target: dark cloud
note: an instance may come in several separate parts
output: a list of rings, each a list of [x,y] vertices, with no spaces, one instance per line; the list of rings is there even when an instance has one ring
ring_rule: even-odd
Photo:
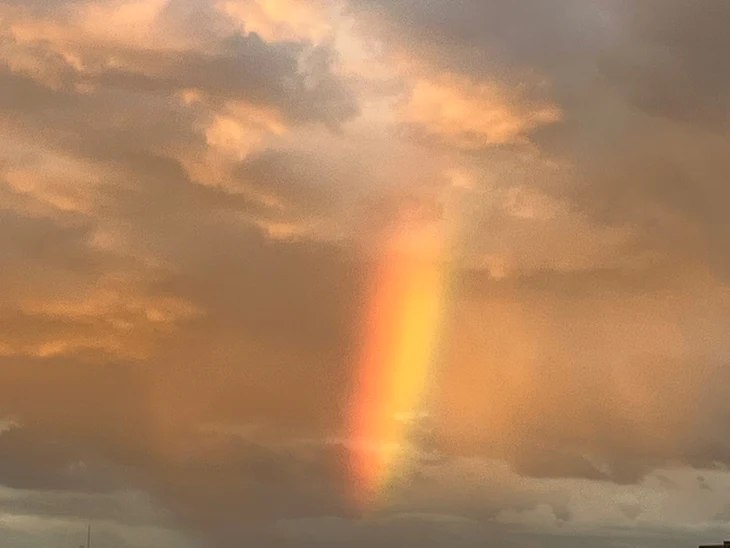
[[[114,52],[129,69],[106,69],[88,80],[82,76],[78,80],[108,88],[155,94],[168,94],[186,89],[196,89],[217,100],[242,100],[255,104],[279,108],[293,121],[322,121],[334,125],[356,114],[356,105],[348,90],[328,72],[330,66],[323,62],[316,67],[319,72],[308,76],[318,82],[311,87],[307,82],[307,75],[299,73],[297,59],[304,49],[296,44],[268,44],[254,34],[232,36],[221,43],[220,50],[210,53],[161,53],[144,51]]]
[[[348,512],[347,504],[339,490],[340,479],[337,474],[342,473],[344,460],[335,449],[326,448],[315,457],[288,452],[280,453],[245,443],[232,441],[220,449],[200,454],[198,458],[169,467],[165,462],[154,472],[152,492],[157,493],[167,507],[172,509],[183,522],[214,531],[218,527],[225,529],[247,522],[254,523],[258,520],[270,520],[274,518],[297,519],[330,515],[343,516]]]
[[[332,71],[332,54],[322,47],[293,42],[266,43],[256,34],[243,34],[229,25],[220,30],[226,34],[207,37],[211,43],[202,49],[174,50],[159,50],[109,42],[91,38],[93,48],[78,37],[72,38],[70,45],[63,46],[72,50],[84,67],[80,69],[58,50],[61,46],[47,40],[20,42],[13,35],[5,33],[6,44],[3,52],[6,64],[14,54],[32,58],[42,82],[44,74],[51,78],[47,83],[59,90],[55,93],[33,85],[26,77],[15,75],[9,77],[16,87],[6,88],[3,94],[10,107],[27,108],[41,100],[58,99],[65,96],[72,101],[78,85],[94,86],[96,94],[105,91],[131,94],[170,97],[178,92],[194,89],[218,105],[232,99],[279,110],[287,120],[294,122],[322,122],[334,126],[357,114],[358,108],[352,92]],[[185,29],[186,21],[200,26],[205,20],[195,20],[186,7],[177,1],[160,14],[160,24]],[[305,54],[316,62],[307,62],[305,71],[301,70],[300,59]],[[217,27],[201,25],[203,30],[213,31]]]
[[[357,263],[326,247],[268,243],[252,237],[248,243],[240,242],[234,253],[228,244],[211,242],[207,254],[188,266],[186,273],[169,282],[165,289],[189,298],[207,310],[209,319],[192,324],[190,330],[182,330],[163,353],[167,359],[184,365],[183,385],[189,390],[194,380],[196,400],[202,397],[207,416],[222,422],[245,420],[271,422],[287,429],[292,428],[305,432],[337,431],[340,427],[351,371],[353,325],[349,318],[356,313],[359,274]],[[215,367],[202,372],[197,364],[212,361]],[[272,397],[272,393],[287,394],[284,398]],[[215,282],[208,276],[212,271],[217,273]]]
[[[37,109],[46,109],[65,105],[74,100],[72,96],[61,91],[50,89],[40,84],[30,76],[14,73],[5,65],[0,65],[0,76],[3,82],[2,91],[0,91],[0,106],[8,112],[20,113],[27,112],[33,112]]]
[[[320,446],[273,449],[237,437],[208,434],[192,429],[186,430],[184,438],[170,438],[171,430],[155,432],[160,436],[167,437],[168,447],[136,436],[131,424],[126,431],[130,438],[123,449],[112,443],[103,443],[88,432],[81,434],[64,429],[35,426],[15,427],[0,434],[3,471],[0,484],[15,489],[48,494],[29,500],[19,500],[5,510],[21,511],[21,505],[35,514],[87,519],[103,515],[114,519],[113,508],[123,510],[125,493],[139,493],[150,498],[150,506],[164,509],[155,516],[128,515],[133,525],[141,520],[160,526],[174,525],[188,531],[213,537],[226,530],[234,530],[247,522],[251,528],[260,520],[317,518],[323,516],[346,516],[350,510],[340,488],[345,470],[345,454],[342,448]],[[101,506],[94,506],[94,500],[101,501]],[[184,447],[184,453],[173,453]]]
[[[52,491],[86,493],[107,493],[125,487],[123,477],[113,469],[106,468],[94,463],[88,448],[84,449],[67,442],[48,437],[55,434],[47,431],[27,429],[15,426],[0,434],[0,445],[2,452],[2,477],[0,483],[8,487],[25,490]]]
[[[721,52],[728,48],[728,39],[724,29],[730,18],[730,8],[725,2],[699,1],[676,1],[672,2],[620,3],[617,12],[618,23],[631,40],[627,47],[620,48],[607,58],[605,67],[607,76],[617,83],[633,103],[648,113],[688,123],[698,123],[720,129],[727,127],[729,104],[725,98],[730,85],[730,81],[722,69],[724,59]]]
[[[593,84],[597,76],[606,78],[602,85],[617,86],[634,102],[649,112],[680,120],[715,123],[726,119],[727,104],[722,102],[727,83],[721,52],[727,49],[725,27],[730,18],[727,3],[708,1],[643,2],[639,4],[617,0],[606,2],[580,2],[564,0],[549,5],[535,0],[521,0],[507,4],[494,1],[463,0],[455,4],[444,1],[424,3],[411,0],[372,2],[349,0],[350,7],[357,13],[385,14],[403,34],[403,40],[415,42],[414,50],[427,52],[442,69],[461,72],[480,78],[511,78],[510,71],[536,70],[547,76],[560,99],[567,99],[568,86],[578,86],[570,95],[581,102],[565,106],[575,108],[596,100]]]
[[[8,496],[3,498],[3,507],[7,516],[26,516],[31,515],[43,519],[76,521],[82,518],[97,522],[112,521],[122,526],[147,527],[174,526],[166,512],[153,509],[148,496],[137,493],[79,493],[62,490],[46,491],[30,491],[25,489],[17,491],[5,490],[14,494],[23,493],[17,496]],[[99,474],[92,476],[94,481],[104,485],[105,479]],[[76,465],[79,470],[84,468],[83,462]],[[100,540],[95,529],[94,541]],[[107,534],[101,534],[102,539]],[[74,529],[81,531],[81,527]]]
[[[599,8],[598,4],[563,0],[548,5],[536,0],[522,0],[508,4],[492,1],[463,0],[455,4],[444,1],[424,3],[412,0],[366,2],[358,0],[350,0],[349,5],[356,14],[384,14],[394,25],[385,27],[402,33],[401,38],[389,36],[395,45],[406,41],[406,47],[420,55],[424,54],[442,70],[466,74],[478,78],[497,79],[516,84],[512,71],[516,69],[524,75],[531,70],[551,70],[569,73],[579,67],[584,68],[586,59],[600,50],[607,30],[602,14],[606,8]]]
[[[153,369],[139,365],[82,365],[74,357],[62,359],[5,359],[1,366],[0,413],[16,417],[18,425],[0,433],[0,484],[16,489],[119,498],[124,491],[146,493],[184,529],[209,534],[258,520],[344,515],[350,512],[341,488],[345,474],[346,451],[338,445],[279,443],[270,446],[236,435],[205,432],[199,428],[206,415],[197,413],[188,393],[175,394],[166,388],[176,386],[175,368]],[[79,502],[76,518],[90,518],[101,510]],[[58,508],[49,500],[33,510],[68,515],[69,509]],[[217,394],[204,394],[214,400]]]
[[[98,271],[103,261],[103,254],[96,255],[88,248],[89,226],[63,226],[49,219],[39,218],[35,219],[24,216],[15,211],[0,210],[0,221],[4,228],[0,241],[0,256],[2,260],[18,265],[23,262],[30,268],[50,268],[60,272],[87,271]]]
[[[722,181],[726,171],[727,79],[721,52],[727,50],[724,29],[730,19],[727,3],[706,1],[647,2],[575,2],[568,0],[549,4],[528,0],[513,2],[420,2],[405,0],[393,2],[349,2],[353,12],[376,17],[375,28],[387,36],[389,44],[398,44],[427,58],[438,70],[464,74],[479,81],[501,81],[510,89],[546,95],[564,112],[560,122],[535,130],[531,136],[543,153],[572,167],[556,178],[528,172],[529,184],[568,200],[602,224],[641,226],[643,245],[663,254],[680,254],[690,260],[710,261],[723,271],[726,256],[721,247],[728,230],[722,210],[726,186]],[[484,168],[493,167],[492,152]],[[548,86],[538,85],[544,76]]]
[[[13,416],[24,425],[34,427],[29,434],[36,435],[41,439],[25,440],[23,430],[11,430],[7,440],[12,441],[14,436],[20,436],[19,440],[43,444],[42,434],[48,435],[47,442],[53,444],[58,435],[73,445],[76,440],[82,440],[81,450],[92,449],[102,453],[126,450],[130,446],[132,452],[139,450],[140,446],[152,443],[157,426],[153,407],[154,381],[140,366],[122,365],[92,365],[81,362],[75,357],[59,358],[34,358],[10,357],[2,359],[2,411],[5,416]],[[28,398],[28,394],[33,394],[34,398]]]
[[[311,153],[283,150],[268,150],[249,158],[237,168],[234,176],[250,187],[281,202],[281,206],[305,218],[309,216],[331,216],[342,203],[344,182],[350,174],[345,166],[323,164],[323,159],[315,153]]]

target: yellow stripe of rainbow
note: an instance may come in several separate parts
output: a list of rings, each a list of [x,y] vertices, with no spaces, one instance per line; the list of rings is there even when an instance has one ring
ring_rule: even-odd
[[[402,417],[417,414],[429,381],[429,373],[439,342],[444,312],[446,265],[444,233],[421,231],[422,224],[407,216],[399,221],[391,233],[387,235],[368,302],[363,328],[363,344],[356,368],[357,375],[350,413],[349,436],[354,446],[351,451],[350,470],[354,500],[361,512],[372,506],[383,494],[398,467],[406,464],[403,453],[408,434],[408,426]]]

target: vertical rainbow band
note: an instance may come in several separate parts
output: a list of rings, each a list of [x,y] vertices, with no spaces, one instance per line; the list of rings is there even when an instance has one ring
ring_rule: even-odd
[[[423,224],[406,214],[386,236],[375,272],[364,318],[361,350],[356,367],[355,391],[352,398],[348,434],[353,446],[350,467],[354,501],[362,512],[371,508],[384,496],[389,484],[398,470],[408,464],[404,454],[409,436],[409,423],[405,418],[420,415],[423,397],[427,391],[433,365],[440,343],[444,313],[447,274],[446,239],[443,231],[423,230]]]

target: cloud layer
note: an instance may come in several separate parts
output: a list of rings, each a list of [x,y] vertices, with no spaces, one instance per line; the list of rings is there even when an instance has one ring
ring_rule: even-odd
[[[729,264],[727,253],[728,83],[724,66],[730,5],[710,0],[623,1],[345,0],[264,0],[56,1],[4,2],[0,10],[0,279],[0,523],[19,546],[52,536],[69,538],[91,518],[106,538],[121,545],[234,546],[246,542],[270,546],[369,545],[581,544],[646,546],[716,541],[728,531],[728,374]],[[411,441],[415,464],[377,516],[355,516],[349,496],[347,418],[364,296],[372,279],[380,232],[401,202],[440,205],[434,220],[459,234],[451,254],[451,317],[427,419]]]

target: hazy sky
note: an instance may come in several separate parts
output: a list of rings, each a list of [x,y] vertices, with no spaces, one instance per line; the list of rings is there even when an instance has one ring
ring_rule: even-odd
[[[714,0],[5,0],[0,6],[0,542],[9,547],[73,548],[84,542],[86,522],[93,520],[96,546],[181,548],[368,546],[689,547],[730,537],[730,337],[730,214],[730,1]],[[455,227],[447,259],[450,276],[439,356],[423,419],[410,440],[413,463],[376,513],[362,519],[348,499],[348,395],[355,377],[362,311],[377,259],[377,231],[404,197],[421,204],[440,204],[435,222]]]

